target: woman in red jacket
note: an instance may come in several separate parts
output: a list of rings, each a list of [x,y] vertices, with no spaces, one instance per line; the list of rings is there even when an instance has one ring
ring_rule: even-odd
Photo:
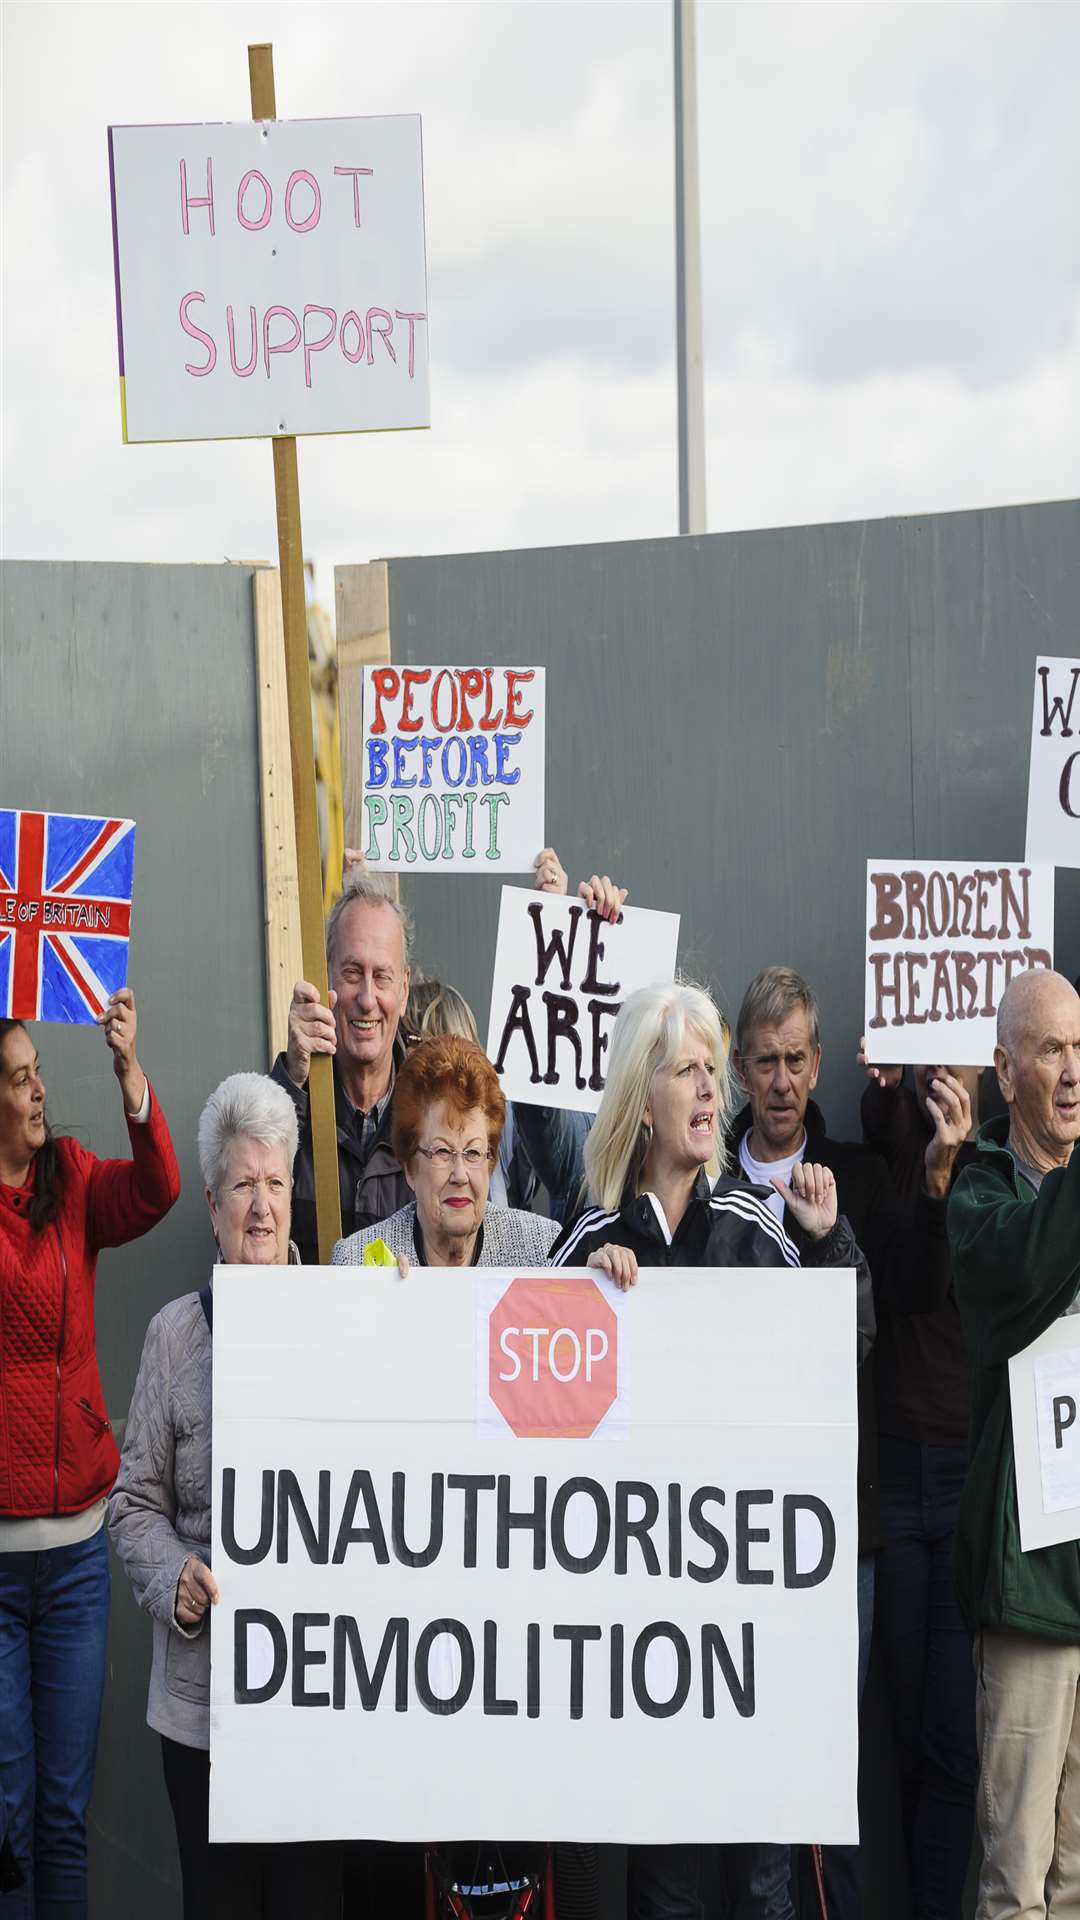
[[[179,1196],[179,1172],[166,1124],[137,1059],[134,995],[127,988],[113,995],[100,1018],[120,1084],[133,1159],[102,1162],[72,1138],[52,1136],[45,1117],[45,1094],[35,1045],[22,1022],[0,1019],[0,1805],[4,1810],[7,1850],[24,1879],[20,1889],[0,1896],[3,1920],[82,1920],[87,1911],[85,1817],[92,1784],[104,1671],[110,1586],[103,1515],[120,1459],[103,1401],[95,1348],[94,1293],[97,1252],[148,1232]]]

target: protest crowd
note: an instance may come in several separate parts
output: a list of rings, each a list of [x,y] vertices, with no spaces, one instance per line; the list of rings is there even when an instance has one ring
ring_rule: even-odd
[[[677,977],[629,994],[612,1025],[598,1113],[507,1100],[461,993],[414,971],[412,919],[382,879],[347,854],[343,889],[325,924],[329,1001],[302,980],[293,993],[286,1048],[266,1074],[255,1061],[207,1091],[197,1145],[211,1228],[199,1253],[204,1282],[152,1318],[119,1454],[104,1403],[94,1345],[94,1288],[98,1253],[151,1231],[178,1198],[179,1179],[162,1097],[139,1065],[133,993],[117,991],[99,1017],[122,1095],[131,1158],[107,1161],[48,1128],[42,1061],[26,1024],[0,1021],[0,1914],[22,1919],[86,1915],[86,1827],[104,1682],[110,1539],[153,1632],[147,1720],[159,1739],[182,1874],[185,1915],[348,1916],[385,1911],[419,1920],[425,1899],[421,1849],[361,1843],[210,1844],[209,1614],[220,1592],[210,1563],[213,1265],[306,1266],[318,1261],[308,1082],[313,1055],[332,1055],[342,1228],[332,1259],[366,1287],[398,1285],[419,1267],[590,1267],[627,1294],[649,1268],[852,1269],[858,1364],[858,1689],[877,1636],[892,1707],[912,1908],[919,1920],[958,1920],[976,1824],[982,1857],[978,1920],[1080,1913],[1080,1557],[1075,1543],[1020,1553],[1007,1361],[1078,1302],[1080,1256],[1080,994],[1049,968],[1018,974],[999,1001],[994,1062],[1005,1113],[980,1125],[980,1068],[866,1064],[861,1141],[834,1139],[814,1098],[824,1048],[857,1038],[823,1034],[814,987],[780,963],[750,981],[730,1026],[707,991]],[[857,1846],[631,1845],[626,1897],[630,1920],[701,1920],[715,1909],[745,1920],[852,1920],[865,1911]],[[555,1911],[586,1914],[596,1883],[589,1847],[556,1848]],[[627,894],[602,874],[578,889],[586,911],[616,924]],[[568,878],[552,848],[534,863],[540,893],[565,895]]]

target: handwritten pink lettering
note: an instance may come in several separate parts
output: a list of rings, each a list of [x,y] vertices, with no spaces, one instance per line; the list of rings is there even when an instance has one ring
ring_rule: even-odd
[[[339,342],[344,357],[352,364],[357,364],[364,358],[366,337],[363,324],[354,310],[348,310],[341,319]],[[355,350],[350,349],[346,342],[346,329],[351,326],[356,329],[357,343]]]
[[[367,325],[368,343],[367,360],[370,367],[374,362],[374,341],[376,332],[383,341],[392,361],[396,362],[397,355],[390,339],[393,329],[393,320],[391,314],[385,309],[374,307],[367,311]],[[386,323],[376,328],[376,319]]]
[[[185,371],[195,377],[204,377],[213,372],[217,358],[217,350],[213,337],[188,319],[188,308],[194,302],[205,302],[205,295],[200,291],[191,291],[182,298],[179,309],[180,324],[185,333],[205,346],[208,357],[205,365],[197,366],[189,362],[185,362]]]
[[[273,201],[272,189],[264,175],[258,169],[252,169],[245,173],[240,183],[237,194],[237,217],[240,224],[246,231],[260,231],[267,226],[271,218]],[[255,220],[248,219],[244,210],[245,198],[249,185],[256,180],[263,188],[264,200],[262,212],[259,218]]]
[[[318,225],[321,213],[321,194],[317,181],[312,173],[304,169],[299,169],[290,174],[285,191],[285,214],[287,223],[292,230],[299,233],[308,232]],[[302,182],[309,187],[313,196],[313,205],[309,216],[303,221],[294,220],[292,212],[292,198],[297,184]]]
[[[230,361],[233,373],[241,378],[249,377],[254,372],[258,357],[258,333],[256,309],[253,305],[249,306],[250,346],[250,357],[244,366],[239,365],[236,354],[234,309],[231,303],[226,306],[226,315]]]
[[[356,228],[360,228],[361,224],[360,177],[373,177],[373,169],[366,167],[353,167],[335,166],[334,170],[335,176],[351,176],[353,183],[353,198],[354,224]]]
[[[303,329],[303,354],[306,386],[311,388],[311,357],[313,353],[323,351],[333,342],[337,329],[337,317],[335,309],[315,304],[309,304],[304,306]],[[322,338],[311,340],[308,335],[308,316],[312,314],[322,314],[329,322],[329,328]]]
[[[181,217],[183,234],[189,235],[189,209],[204,207],[208,209],[209,229],[212,237],[215,233],[212,167],[212,159],[208,156],[206,164],[206,180],[207,192],[205,197],[192,197],[188,194],[186,161],[182,158],[179,163]]]
[[[427,317],[426,313],[418,312],[405,312],[395,309],[395,317],[408,323],[409,332],[408,347],[408,375],[410,379],[414,379],[415,353],[415,324],[419,321],[426,322]]]
[[[266,375],[270,378],[271,358],[274,354],[290,353],[300,345],[302,338],[302,331],[297,317],[291,308],[283,305],[275,305],[267,308],[263,322],[263,347]],[[291,326],[291,336],[272,344],[270,338],[271,323],[278,315],[287,318]]]

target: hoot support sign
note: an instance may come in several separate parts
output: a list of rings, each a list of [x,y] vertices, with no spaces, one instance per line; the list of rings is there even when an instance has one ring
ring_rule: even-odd
[[[420,124],[415,116],[278,123],[271,46],[248,47],[252,124],[111,127],[109,149],[123,436],[126,442],[272,437],[305,975],[326,996],[321,873],[311,726],[306,610],[295,435],[428,426],[427,315]],[[319,1243],[324,1260],[341,1232],[332,1061],[314,1058],[309,1082]]]

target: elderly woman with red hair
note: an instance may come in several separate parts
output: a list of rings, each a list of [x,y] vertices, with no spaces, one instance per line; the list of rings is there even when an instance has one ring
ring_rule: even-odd
[[[337,1242],[332,1257],[334,1265],[363,1264],[365,1248],[380,1239],[407,1273],[409,1266],[544,1266],[560,1229],[556,1222],[528,1212],[488,1205],[489,1187],[507,1107],[496,1073],[478,1044],[450,1034],[419,1042],[397,1073],[393,1104],[392,1145],[415,1199],[384,1221]],[[636,1263],[628,1249],[604,1245],[594,1251],[589,1262],[624,1286],[636,1277]]]

